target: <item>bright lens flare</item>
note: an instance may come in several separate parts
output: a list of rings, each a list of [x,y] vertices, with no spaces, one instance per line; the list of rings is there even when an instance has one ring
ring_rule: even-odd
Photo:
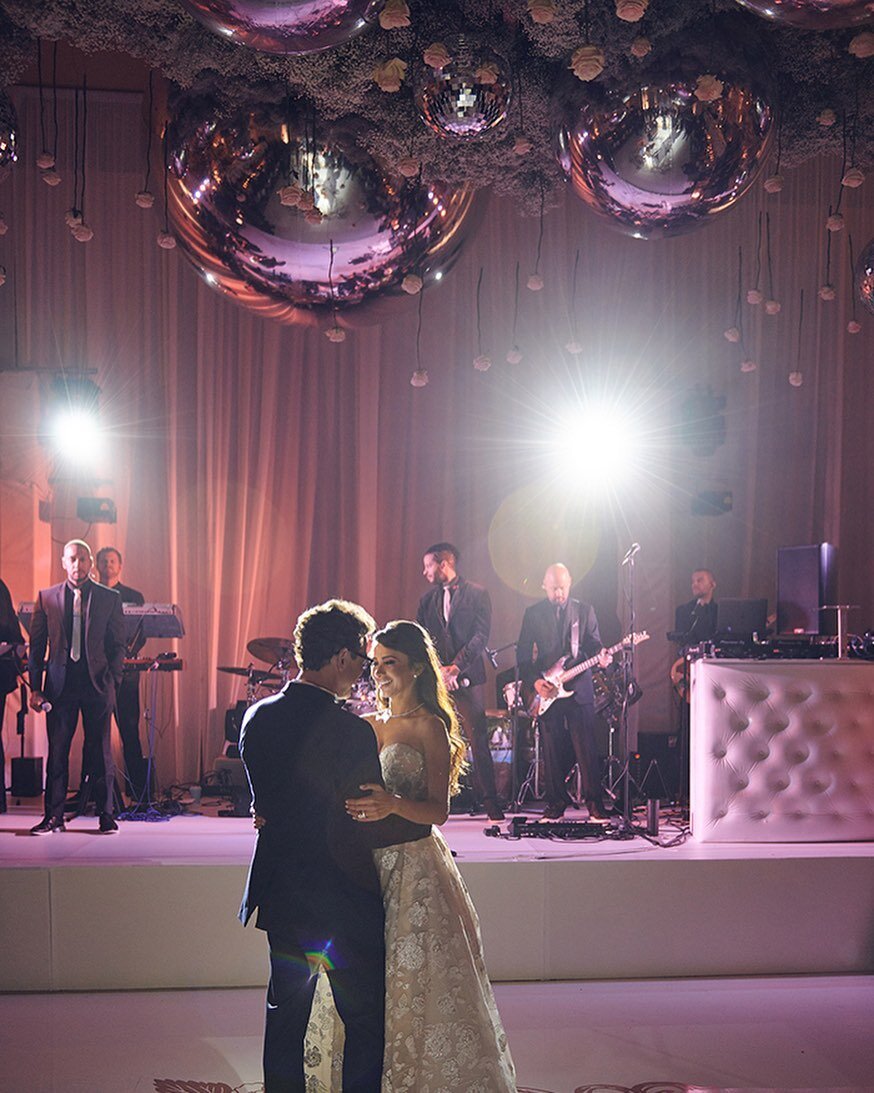
[[[70,409],[58,413],[51,425],[50,434],[53,444],[59,455],[69,462],[85,466],[94,465],[103,455],[106,447],[104,434],[97,414],[84,409]]]
[[[573,491],[603,496],[629,480],[639,467],[640,447],[638,439],[640,432],[632,418],[626,413],[613,407],[591,404],[565,416],[557,426],[552,445],[557,468],[568,478],[568,485]]]

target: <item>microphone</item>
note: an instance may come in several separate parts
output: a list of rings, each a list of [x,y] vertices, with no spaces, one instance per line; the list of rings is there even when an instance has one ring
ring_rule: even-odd
[[[486,648],[484,651],[489,660],[494,668],[496,669],[498,668],[497,655],[497,651],[495,650]]]
[[[39,706],[39,710],[44,713],[48,713],[51,712],[53,707],[51,702],[47,701],[43,701]]]
[[[621,566],[624,566],[630,562],[635,555],[639,552],[641,548],[640,544],[635,542],[636,543],[632,543],[621,562]]]

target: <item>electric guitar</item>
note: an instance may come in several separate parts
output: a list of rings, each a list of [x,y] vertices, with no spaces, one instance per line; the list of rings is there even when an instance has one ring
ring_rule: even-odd
[[[541,676],[544,680],[558,687],[558,693],[550,697],[535,694],[529,712],[532,717],[541,717],[553,703],[563,698],[569,697],[573,694],[563,686],[596,665],[605,652],[611,656],[624,647],[630,645],[637,645],[649,639],[650,635],[645,631],[627,636],[615,645],[578,664],[566,669],[563,665],[568,657],[563,657]]]

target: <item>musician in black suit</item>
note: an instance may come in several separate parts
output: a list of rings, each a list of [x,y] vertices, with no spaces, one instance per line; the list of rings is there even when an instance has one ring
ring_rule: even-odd
[[[459,552],[452,543],[442,542],[429,547],[423,557],[423,575],[432,587],[419,601],[416,621],[430,634],[440,659],[443,679],[453,698],[472,757],[472,771],[476,796],[491,820],[504,820],[504,814],[498,801],[484,705],[486,676],[483,652],[487,646],[491,623],[491,599],[486,589],[461,577],[457,571]]]
[[[39,592],[32,619],[28,665],[31,687],[30,706],[40,711],[47,702],[52,705],[46,716],[49,747],[45,795],[44,819],[30,832],[37,835],[64,830],[64,808],[69,772],[69,751],[81,713],[83,722],[86,749],[94,765],[94,796],[102,835],[117,832],[118,828],[113,815],[113,788],[115,774],[110,737],[111,716],[122,675],[125,648],[123,611],[119,594],[89,580],[93,561],[90,546],[78,539],[66,543],[61,558],[67,580]]]
[[[316,983],[313,971],[320,964],[328,973],[339,1015],[345,1026],[343,1089],[355,1093],[379,1093],[384,1049],[384,910],[371,848],[424,838],[431,827],[412,824],[395,815],[371,824],[359,824],[346,812],[345,799],[359,797],[364,783],[383,785],[375,736],[370,726],[338,704],[337,699],[348,696],[366,661],[366,639],[375,626],[369,615],[356,604],[334,600],[311,609],[300,616],[293,635],[300,674],[278,693],[250,706],[242,724],[240,748],[253,793],[253,810],[263,818],[240,911],[244,925],[257,907],[257,927],[267,931],[271,965],[264,1049],[265,1093],[304,1093],[304,1039]]]
[[[566,566],[556,563],[548,567],[542,584],[547,598],[526,609],[517,646],[517,659],[522,681],[533,687],[540,697],[553,698],[559,692],[557,687],[543,678],[543,674],[562,659],[569,668],[599,653],[602,648],[597,619],[593,607],[570,597],[571,575]],[[572,694],[552,702],[540,719],[547,801],[543,817],[550,819],[560,818],[571,801],[565,785],[566,776],[575,761],[579,766],[584,797],[591,817],[602,820],[605,816],[595,737],[594,695],[591,671],[587,670],[566,685]]]
[[[691,588],[693,599],[676,607],[674,633],[677,643],[683,647],[688,647],[713,639],[716,633],[717,623],[717,604],[714,598],[716,582],[712,572],[706,569],[693,570],[691,581]]]
[[[2,733],[6,696],[15,691],[18,686],[18,675],[21,665],[20,657],[24,654],[24,644],[20,626],[9,590],[4,581],[0,578],[0,812],[6,812],[5,765],[5,756]]]
[[[140,673],[136,671],[125,671],[117,692],[115,716],[121,738],[129,792],[135,802],[145,799],[147,763],[143,755],[139,731],[140,713]],[[123,604],[143,605],[145,601],[141,592],[121,582],[121,575],[123,563],[121,552],[113,546],[105,546],[96,553],[96,565],[100,584],[117,592]],[[127,656],[136,657],[146,640],[138,630],[133,636],[126,649]]]

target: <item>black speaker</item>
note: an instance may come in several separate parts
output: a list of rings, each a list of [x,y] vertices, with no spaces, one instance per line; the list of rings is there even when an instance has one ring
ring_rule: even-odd
[[[11,759],[11,775],[12,779],[11,792],[12,797],[30,798],[40,796],[43,791],[43,757],[31,758],[19,757]]]
[[[837,603],[836,548],[828,543],[805,546],[777,548],[777,634],[782,635],[834,635],[836,631],[836,612],[822,609],[824,605]]]
[[[242,722],[244,716],[248,708],[248,704],[244,701],[238,701],[235,706],[226,710],[225,717],[224,731],[225,739],[231,745],[238,747]],[[235,756],[239,756],[238,750]]]

